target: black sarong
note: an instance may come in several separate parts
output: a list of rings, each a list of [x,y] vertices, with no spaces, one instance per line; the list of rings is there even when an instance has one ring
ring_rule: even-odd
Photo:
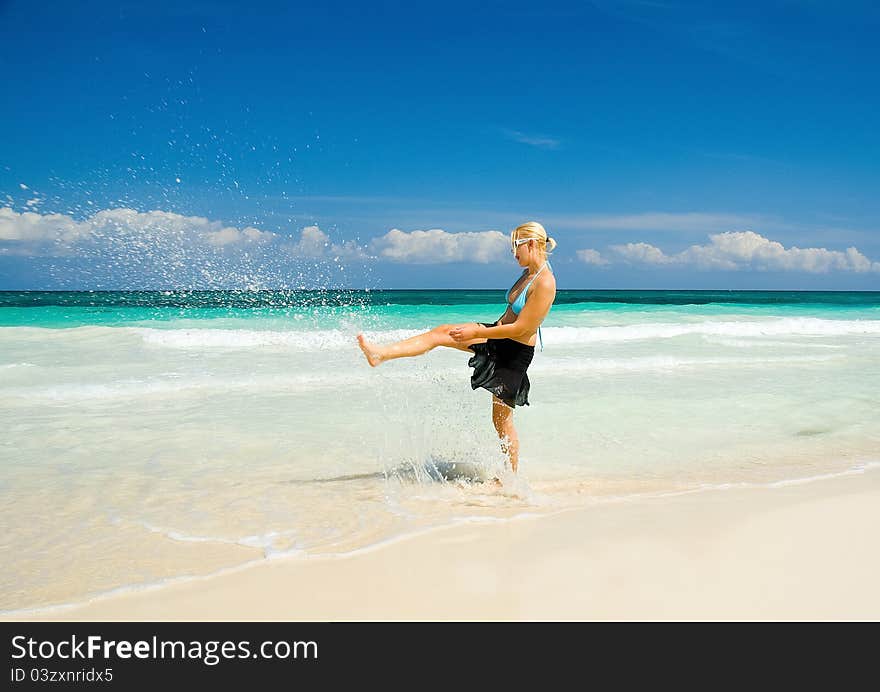
[[[468,360],[468,365],[474,368],[471,379],[472,389],[485,388],[511,407],[529,405],[528,396],[530,385],[526,372],[534,356],[534,347],[509,339],[490,339],[486,342],[474,344],[469,347],[476,354]],[[497,326],[493,323],[480,323],[487,327]]]

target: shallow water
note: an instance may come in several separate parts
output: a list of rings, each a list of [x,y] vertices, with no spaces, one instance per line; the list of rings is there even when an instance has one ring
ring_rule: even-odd
[[[543,329],[545,350],[538,349],[530,370],[532,404],[514,414],[521,441],[520,474],[499,490],[479,481],[500,472],[502,459],[492,425],[489,392],[470,390],[467,354],[449,348],[368,368],[354,340],[360,330],[379,343],[409,336],[441,323],[492,321],[503,313],[503,291],[289,292],[0,293],[0,488],[4,531],[1,610],[12,610],[79,601],[90,595],[280,556],[348,552],[406,533],[451,522],[542,512],[605,499],[748,483],[771,484],[864,468],[880,458],[880,293],[562,291]]]

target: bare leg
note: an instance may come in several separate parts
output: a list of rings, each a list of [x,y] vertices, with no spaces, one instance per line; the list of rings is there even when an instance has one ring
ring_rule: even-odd
[[[518,435],[513,423],[513,416],[514,410],[497,397],[493,395],[492,402],[492,411],[493,423],[501,441],[502,452],[506,455],[510,463],[513,472],[516,472],[518,467],[518,460],[519,444]]]
[[[368,342],[362,333],[357,336],[358,343],[370,366],[374,367],[388,360],[404,357],[411,357],[421,355],[438,346],[445,346],[467,351],[469,345],[486,341],[486,339],[477,339],[465,342],[455,342],[448,333],[454,325],[446,324],[434,328],[430,331],[388,345],[382,346]]]

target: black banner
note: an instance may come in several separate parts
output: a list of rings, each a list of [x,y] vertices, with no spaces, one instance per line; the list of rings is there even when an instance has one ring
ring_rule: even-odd
[[[831,625],[771,623],[709,623],[349,622],[181,622],[15,623],[0,623],[7,659],[6,690],[86,686],[91,689],[184,689],[197,684],[264,688],[268,683],[288,686],[374,684],[402,687],[489,684],[522,684],[526,676],[542,688],[577,687],[644,684],[656,686],[670,680],[715,686],[719,680],[748,684],[758,671],[765,682],[779,675],[788,682],[807,672],[813,681],[824,680],[817,661],[830,664],[846,650],[849,674],[854,673],[853,660],[870,661],[867,640],[855,643],[833,631]]]

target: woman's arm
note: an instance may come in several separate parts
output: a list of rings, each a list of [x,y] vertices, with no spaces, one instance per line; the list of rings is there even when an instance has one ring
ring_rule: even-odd
[[[494,339],[515,338],[536,332],[538,328],[546,317],[555,298],[555,282],[541,282],[533,286],[524,306],[515,321],[509,324],[497,325],[492,327],[460,325],[449,331],[450,336],[456,341],[467,341],[477,338],[489,338]]]

